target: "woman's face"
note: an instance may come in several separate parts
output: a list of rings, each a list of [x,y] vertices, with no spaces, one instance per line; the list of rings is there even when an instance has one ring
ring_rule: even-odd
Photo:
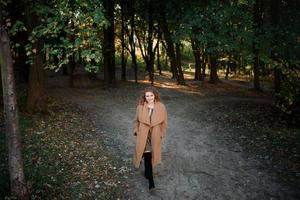
[[[147,103],[154,103],[155,97],[154,93],[150,92],[146,92],[145,95],[145,96]]]

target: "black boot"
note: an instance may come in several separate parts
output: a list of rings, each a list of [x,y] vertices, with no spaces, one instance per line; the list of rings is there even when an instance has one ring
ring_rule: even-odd
[[[148,152],[144,153],[145,172],[145,176],[149,181],[149,188],[151,191],[151,189],[155,188],[153,177],[152,160],[151,162],[152,157],[151,152]]]
[[[149,156],[151,156],[151,153],[150,152],[148,153],[149,152],[143,154],[144,160],[144,167],[145,171],[144,169],[144,175],[147,180],[149,177],[149,164],[147,163],[149,163],[148,159],[149,161]]]

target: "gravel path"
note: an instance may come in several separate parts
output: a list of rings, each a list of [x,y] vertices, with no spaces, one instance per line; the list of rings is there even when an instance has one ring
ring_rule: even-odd
[[[171,82],[165,83],[157,85],[168,111],[169,121],[167,136],[163,142],[163,163],[154,170],[154,178],[157,188],[153,193],[149,193],[146,180],[142,175],[144,169],[135,170],[130,166],[134,145],[134,137],[132,133],[132,122],[138,97],[145,84],[136,85],[129,83],[121,87],[108,90],[94,89],[77,89],[59,88],[51,89],[55,95],[61,96],[68,100],[89,111],[96,127],[101,129],[107,145],[121,162],[128,167],[127,173],[128,186],[127,190],[129,199],[153,199],[174,200],[189,199],[244,200],[255,199],[259,200],[268,199],[298,199],[300,193],[279,182],[276,177],[259,170],[260,162],[244,153],[240,145],[223,137],[229,131],[227,127],[223,127],[220,121],[210,119],[213,114],[209,111],[212,105],[229,102],[257,102],[266,103],[270,102],[265,99],[227,95],[225,93],[221,95],[210,94],[206,91],[198,93],[196,89],[189,89],[177,86]]]

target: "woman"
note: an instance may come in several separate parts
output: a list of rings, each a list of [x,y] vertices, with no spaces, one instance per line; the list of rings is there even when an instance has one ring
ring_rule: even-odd
[[[143,92],[136,110],[136,115],[134,121],[134,134],[136,137],[136,143],[134,156],[133,163],[136,168],[140,168],[139,167],[142,157],[144,157],[145,171],[145,176],[149,181],[149,190],[155,188],[153,177],[152,167],[154,167],[161,162],[161,139],[165,136],[166,132],[167,124],[167,114],[166,109],[164,105],[160,100],[160,96],[157,90],[153,87],[147,87]]]

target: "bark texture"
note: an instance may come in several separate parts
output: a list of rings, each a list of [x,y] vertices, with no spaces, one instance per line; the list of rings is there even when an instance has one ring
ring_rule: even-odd
[[[46,99],[44,83],[43,59],[43,52],[42,54],[43,42],[39,39],[37,39],[33,44],[32,48],[33,54],[33,62],[29,69],[29,78],[27,96],[27,110],[30,112],[44,112],[47,110],[46,105]],[[30,12],[31,7],[30,6],[31,2],[26,0],[27,4],[25,10],[27,21],[29,32],[31,32],[35,26],[36,26],[40,23],[38,17]]]
[[[28,199],[29,196],[24,174],[23,163],[21,151],[21,138],[19,128],[18,110],[17,105],[15,86],[14,74],[13,69],[11,51],[10,53],[9,39],[7,34],[3,27],[0,26],[0,60],[2,80],[3,95],[4,109],[4,113],[6,128],[6,133],[8,152],[8,163],[9,169],[10,183],[11,195],[19,199]]]
[[[29,79],[27,102],[27,110],[34,113],[37,112],[44,112],[47,110],[46,105],[46,99],[44,83],[44,75],[43,66],[42,45],[40,41],[36,41],[33,47],[33,50],[35,54],[33,59],[33,63],[30,67],[29,74]]]

